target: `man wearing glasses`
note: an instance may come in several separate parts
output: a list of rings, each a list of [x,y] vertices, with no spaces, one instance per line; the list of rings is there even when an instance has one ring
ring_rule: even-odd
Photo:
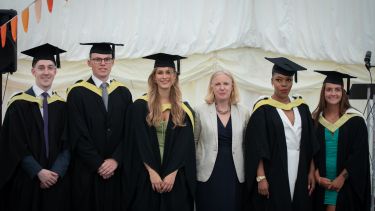
[[[4,195],[1,210],[69,210],[69,189],[68,178],[65,174],[69,164],[70,156],[65,131],[66,127],[66,104],[64,100],[51,90],[51,87],[60,64],[59,54],[65,51],[47,43],[45,44],[22,52],[22,53],[33,57],[31,73],[35,78],[35,84],[29,89],[12,97],[8,103],[8,107],[1,132],[0,139],[0,165],[3,169],[0,174],[0,187],[1,191]]]
[[[121,203],[123,200],[121,197],[121,180],[120,169],[123,151],[123,143],[125,140],[125,126],[126,112],[128,107],[132,102],[132,96],[128,89],[121,83],[114,80],[109,75],[114,64],[115,50],[115,46],[123,44],[103,43],[85,43],[82,45],[92,45],[89,56],[88,65],[92,70],[92,76],[86,81],[82,81],[78,82],[69,89],[67,98],[69,121],[69,135],[72,146],[72,210],[121,210]]]

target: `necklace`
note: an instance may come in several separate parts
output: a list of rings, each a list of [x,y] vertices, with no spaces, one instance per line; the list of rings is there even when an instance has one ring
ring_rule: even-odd
[[[230,112],[231,110],[230,106],[227,110],[219,110],[216,105],[216,109],[217,113],[224,115]]]

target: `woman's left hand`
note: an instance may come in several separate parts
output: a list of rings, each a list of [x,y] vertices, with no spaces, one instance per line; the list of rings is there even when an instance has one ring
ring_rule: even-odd
[[[314,171],[310,171],[308,175],[308,187],[309,195],[310,197],[315,188],[316,182],[314,174]]]
[[[341,175],[339,175],[339,176],[335,178],[332,182],[332,183],[329,188],[329,189],[333,190],[337,192],[339,192],[342,187],[343,186],[345,182],[345,178]]]
[[[177,170],[173,172],[168,175],[163,179],[162,192],[170,192],[172,190],[175,180],[175,178],[177,174]]]

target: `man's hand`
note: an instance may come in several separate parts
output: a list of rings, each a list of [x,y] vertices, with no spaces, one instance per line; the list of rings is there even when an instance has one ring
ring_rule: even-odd
[[[114,175],[114,171],[117,169],[118,165],[117,161],[111,158],[107,159],[106,159],[99,168],[98,170],[98,174],[104,178],[102,179],[107,179],[113,176]]]
[[[53,185],[58,181],[59,175],[56,173],[52,171],[45,169],[43,169],[39,171],[37,175],[40,181],[40,187],[44,189],[47,188],[51,187]]]

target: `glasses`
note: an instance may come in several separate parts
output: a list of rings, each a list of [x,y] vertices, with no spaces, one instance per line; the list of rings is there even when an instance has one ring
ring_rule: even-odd
[[[105,64],[109,64],[113,62],[113,58],[92,58],[91,61],[96,64],[101,64],[103,61]]]
[[[38,66],[35,68],[39,71],[45,71],[47,68],[48,71],[52,71],[56,69],[56,66],[52,65],[47,66],[41,65],[39,66]]]

